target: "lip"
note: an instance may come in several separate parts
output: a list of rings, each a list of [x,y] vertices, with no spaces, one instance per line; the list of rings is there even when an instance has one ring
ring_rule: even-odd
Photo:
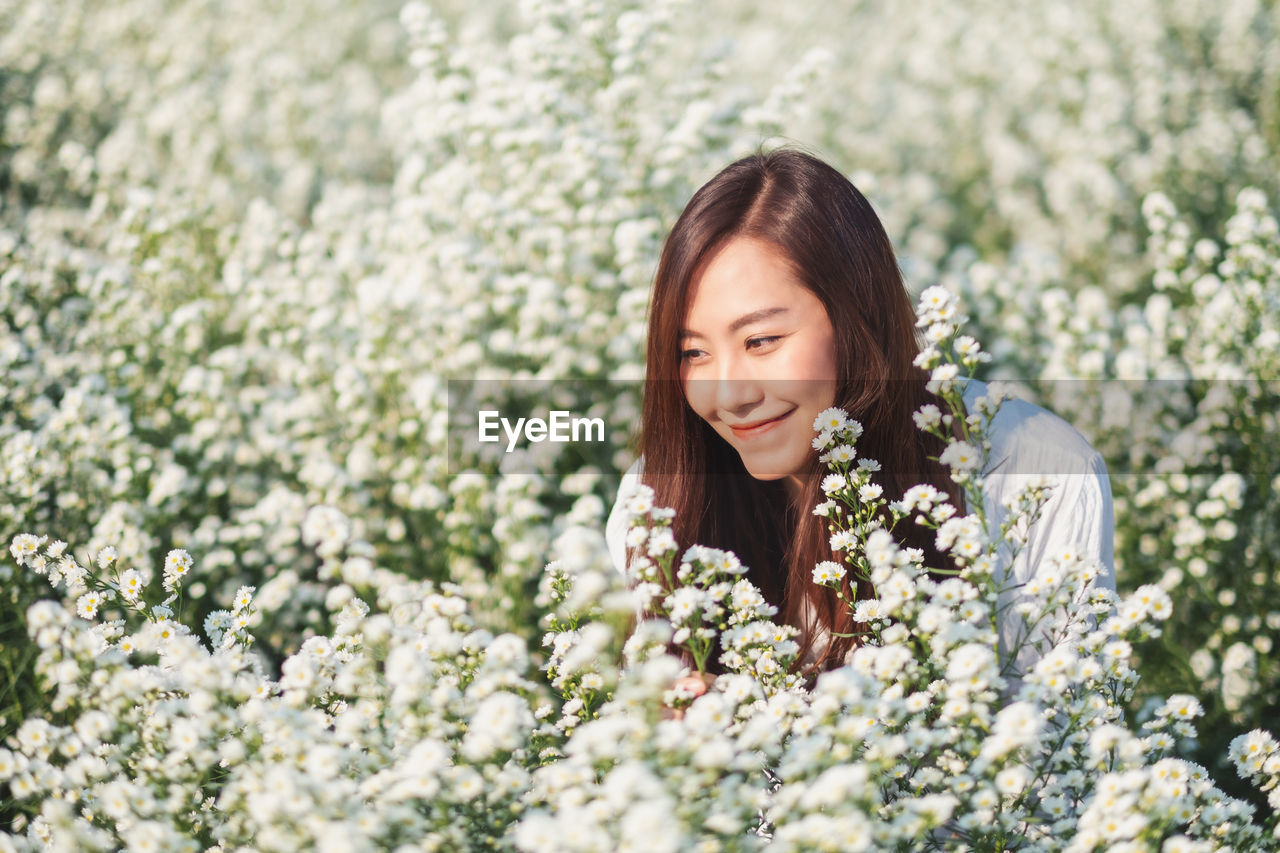
[[[766,433],[787,419],[787,418],[797,410],[794,408],[776,417],[740,425],[729,425],[735,436],[744,439],[751,438]]]

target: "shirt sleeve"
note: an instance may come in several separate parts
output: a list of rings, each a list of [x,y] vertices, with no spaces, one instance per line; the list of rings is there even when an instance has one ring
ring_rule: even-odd
[[[1026,573],[1029,578],[1046,566],[1048,559],[1072,551],[1084,560],[1095,560],[1100,563],[1103,573],[1094,583],[1115,590],[1114,565],[1114,510],[1109,477],[1104,459],[1099,452],[1093,450],[1085,462],[1082,473],[1060,474],[1056,493],[1047,501],[1040,518],[1030,529],[1025,554],[1029,568]]]
[[[606,524],[605,538],[612,562],[617,570],[625,576],[627,567],[626,538],[628,530],[627,515],[623,506],[626,500],[632,495],[639,484],[642,459],[637,459],[623,475],[615,501]]]
[[[1114,590],[1114,511],[1111,488],[1105,461],[1100,453],[1091,448],[1074,470],[1054,474],[1049,479],[1053,487],[1036,521],[1027,528],[1025,544],[1009,567],[1009,582],[1016,585],[1001,595],[999,629],[1002,657],[1026,634],[1026,623],[1014,608],[1034,597],[1022,590],[1024,585],[1048,572],[1054,558],[1072,553],[1084,560],[1097,561],[1101,572],[1094,584]],[[1019,651],[1013,669],[1014,678],[1029,671],[1043,654],[1029,644]],[[1039,619],[1031,639],[1045,644],[1043,651],[1048,651],[1049,619]],[[1009,510],[1002,507],[1003,517],[1007,517]],[[1034,621],[1040,614],[1032,614]]]

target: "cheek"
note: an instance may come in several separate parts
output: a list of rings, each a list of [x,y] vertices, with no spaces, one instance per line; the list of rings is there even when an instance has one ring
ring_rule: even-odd
[[[824,387],[829,383],[834,385],[837,375],[835,344],[833,336],[822,336],[812,342],[801,351],[796,353],[796,357],[789,368],[791,375]]]
[[[815,342],[815,346],[807,352],[802,374],[807,380],[806,395],[816,409],[822,410],[834,405],[836,393],[838,372],[834,336],[825,336],[822,340]]]
[[[708,404],[708,383],[695,381],[687,379],[682,370],[681,385],[681,391],[688,406],[702,419],[707,420]]]

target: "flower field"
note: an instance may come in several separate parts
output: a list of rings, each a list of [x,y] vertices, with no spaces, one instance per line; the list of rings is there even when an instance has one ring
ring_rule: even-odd
[[[147,0],[100,4],[0,0],[0,661],[0,850],[1150,850],[1280,849],[1280,374],[1280,8],[1267,0],[1032,3],[788,4],[525,0],[521,3]],[[801,142],[849,174],[883,217],[933,345],[923,361],[955,405],[957,372],[1032,396],[1078,427],[1106,458],[1115,498],[1115,594],[1097,584],[1097,567],[1064,553],[1021,609],[1039,663],[1015,675],[996,654],[995,608],[1005,590],[990,561],[1004,537],[922,492],[888,510],[932,526],[956,565],[926,567],[866,514],[879,496],[844,413],[815,433],[832,466],[826,509],[849,559],[814,567],[817,584],[857,571],[878,590],[859,615],[873,630],[850,664],[808,685],[788,673],[796,646],[732,555],[672,539],[663,508],[632,494],[630,544],[648,555],[628,584],[612,567],[603,537],[638,411],[648,293],[663,237],[694,189],[734,158],[785,141]],[[483,383],[501,383],[510,408],[555,406],[603,418],[609,441],[488,454],[454,441],[457,402]],[[704,697],[679,695],[673,644],[728,670]],[[967,463],[953,466],[976,507],[983,487]],[[998,393],[969,425],[975,454]],[[645,600],[666,618],[628,624]],[[1031,515],[1046,495],[1030,489],[1017,510]]]

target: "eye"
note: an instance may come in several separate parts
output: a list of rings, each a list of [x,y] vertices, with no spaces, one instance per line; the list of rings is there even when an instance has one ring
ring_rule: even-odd
[[[703,350],[693,348],[681,350],[679,355],[681,361],[686,361],[694,359],[705,354]]]
[[[758,349],[762,347],[766,347],[782,339],[783,336],[758,336],[746,340],[746,347],[748,350],[753,349]]]

